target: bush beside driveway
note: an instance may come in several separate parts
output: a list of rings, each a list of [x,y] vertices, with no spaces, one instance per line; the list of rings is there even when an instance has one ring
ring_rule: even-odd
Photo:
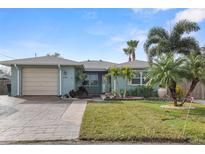
[[[168,143],[186,143],[205,144],[205,106],[200,104],[192,104],[197,108],[190,111],[190,115],[187,122],[187,127],[184,135],[182,134],[187,114],[187,110],[169,110],[160,108],[161,105],[169,103],[168,102],[152,101],[147,101],[143,100],[141,101],[111,101],[99,103],[88,103],[84,116],[83,121],[81,126],[80,139],[90,141],[135,141],[153,143],[165,142]]]

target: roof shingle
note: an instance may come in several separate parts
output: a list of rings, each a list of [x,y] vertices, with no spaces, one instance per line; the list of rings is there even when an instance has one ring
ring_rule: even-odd
[[[105,71],[109,69],[111,67],[116,65],[116,63],[108,62],[109,61],[98,60],[100,61],[94,60],[89,60],[85,61],[79,62],[84,65],[86,71],[87,70],[91,70],[95,71],[93,70],[100,71]]]
[[[148,68],[149,67],[149,63],[145,61],[137,60],[129,62],[127,62],[118,64],[118,65],[115,66],[120,67],[126,66],[133,69],[141,69]]]
[[[7,65],[15,65],[13,64],[20,65],[81,65],[80,63],[72,60],[68,60],[63,58],[52,56],[41,56],[43,57],[38,57],[30,58],[20,59],[5,61],[1,61],[0,64]]]

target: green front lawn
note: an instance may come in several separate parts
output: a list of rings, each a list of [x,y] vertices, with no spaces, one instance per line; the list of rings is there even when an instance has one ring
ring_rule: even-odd
[[[80,135],[80,139],[85,140],[108,141],[134,141],[157,142],[184,142],[205,144],[205,105],[195,104],[191,105],[196,107],[196,109],[190,111],[190,115],[187,122],[187,126],[184,137],[182,134],[186,118],[187,110],[168,110],[160,108],[161,105],[166,104],[165,102],[155,101],[140,100],[138,101],[113,101],[94,103],[88,103],[86,109],[81,127]]]

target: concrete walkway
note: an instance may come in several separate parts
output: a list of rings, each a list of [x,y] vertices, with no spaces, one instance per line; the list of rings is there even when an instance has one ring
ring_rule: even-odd
[[[15,98],[3,98],[3,100],[1,95],[0,98],[0,142],[28,141],[41,141],[64,140],[69,140],[78,138],[79,136],[80,127],[83,115],[87,102],[87,101],[82,100],[70,102],[55,100],[54,101],[50,100],[46,102],[46,100],[40,101],[42,100],[26,100],[19,98],[15,102]],[[10,99],[7,104],[7,100]]]
[[[193,101],[201,104],[205,104],[205,100],[195,100]]]
[[[74,101],[64,114],[63,113],[62,120],[71,124],[75,126],[73,131],[72,138],[73,139],[75,139],[79,137],[80,129],[81,124],[83,116],[87,103],[87,101],[81,100],[77,100],[79,101]]]

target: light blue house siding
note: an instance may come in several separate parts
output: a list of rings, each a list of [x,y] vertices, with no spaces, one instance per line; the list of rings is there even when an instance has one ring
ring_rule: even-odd
[[[13,65],[11,68],[11,96],[17,96],[17,70]]]
[[[75,76],[76,72],[75,74],[77,68],[76,68],[73,66],[61,66],[61,75],[62,91],[62,95],[64,95],[68,93],[69,93],[70,90],[75,90],[76,88],[76,76],[75,78],[76,74]]]
[[[142,80],[143,76],[143,73],[147,71],[145,70],[135,70],[140,73],[140,83],[138,84],[130,84],[132,83],[128,81],[127,86],[127,90],[132,90],[136,88],[137,86],[142,85],[143,85],[143,78]],[[117,88],[118,91],[122,89],[123,91],[126,85],[126,82],[124,78],[122,77],[118,77],[117,80],[118,81]],[[112,77],[111,79],[112,83],[111,81],[112,89],[113,91],[114,87],[114,78]]]
[[[58,73],[59,71],[58,78],[58,95],[62,94],[63,95],[67,93],[71,90],[74,89],[74,90],[76,89],[75,72],[76,68],[73,66],[60,66],[59,68],[56,66],[11,66],[11,96],[21,96],[22,94],[22,69],[25,68],[58,68]],[[18,69],[19,71],[19,76],[18,73]],[[61,76],[60,74],[61,71]],[[18,81],[19,79],[19,83]],[[19,90],[18,88],[19,86]]]

